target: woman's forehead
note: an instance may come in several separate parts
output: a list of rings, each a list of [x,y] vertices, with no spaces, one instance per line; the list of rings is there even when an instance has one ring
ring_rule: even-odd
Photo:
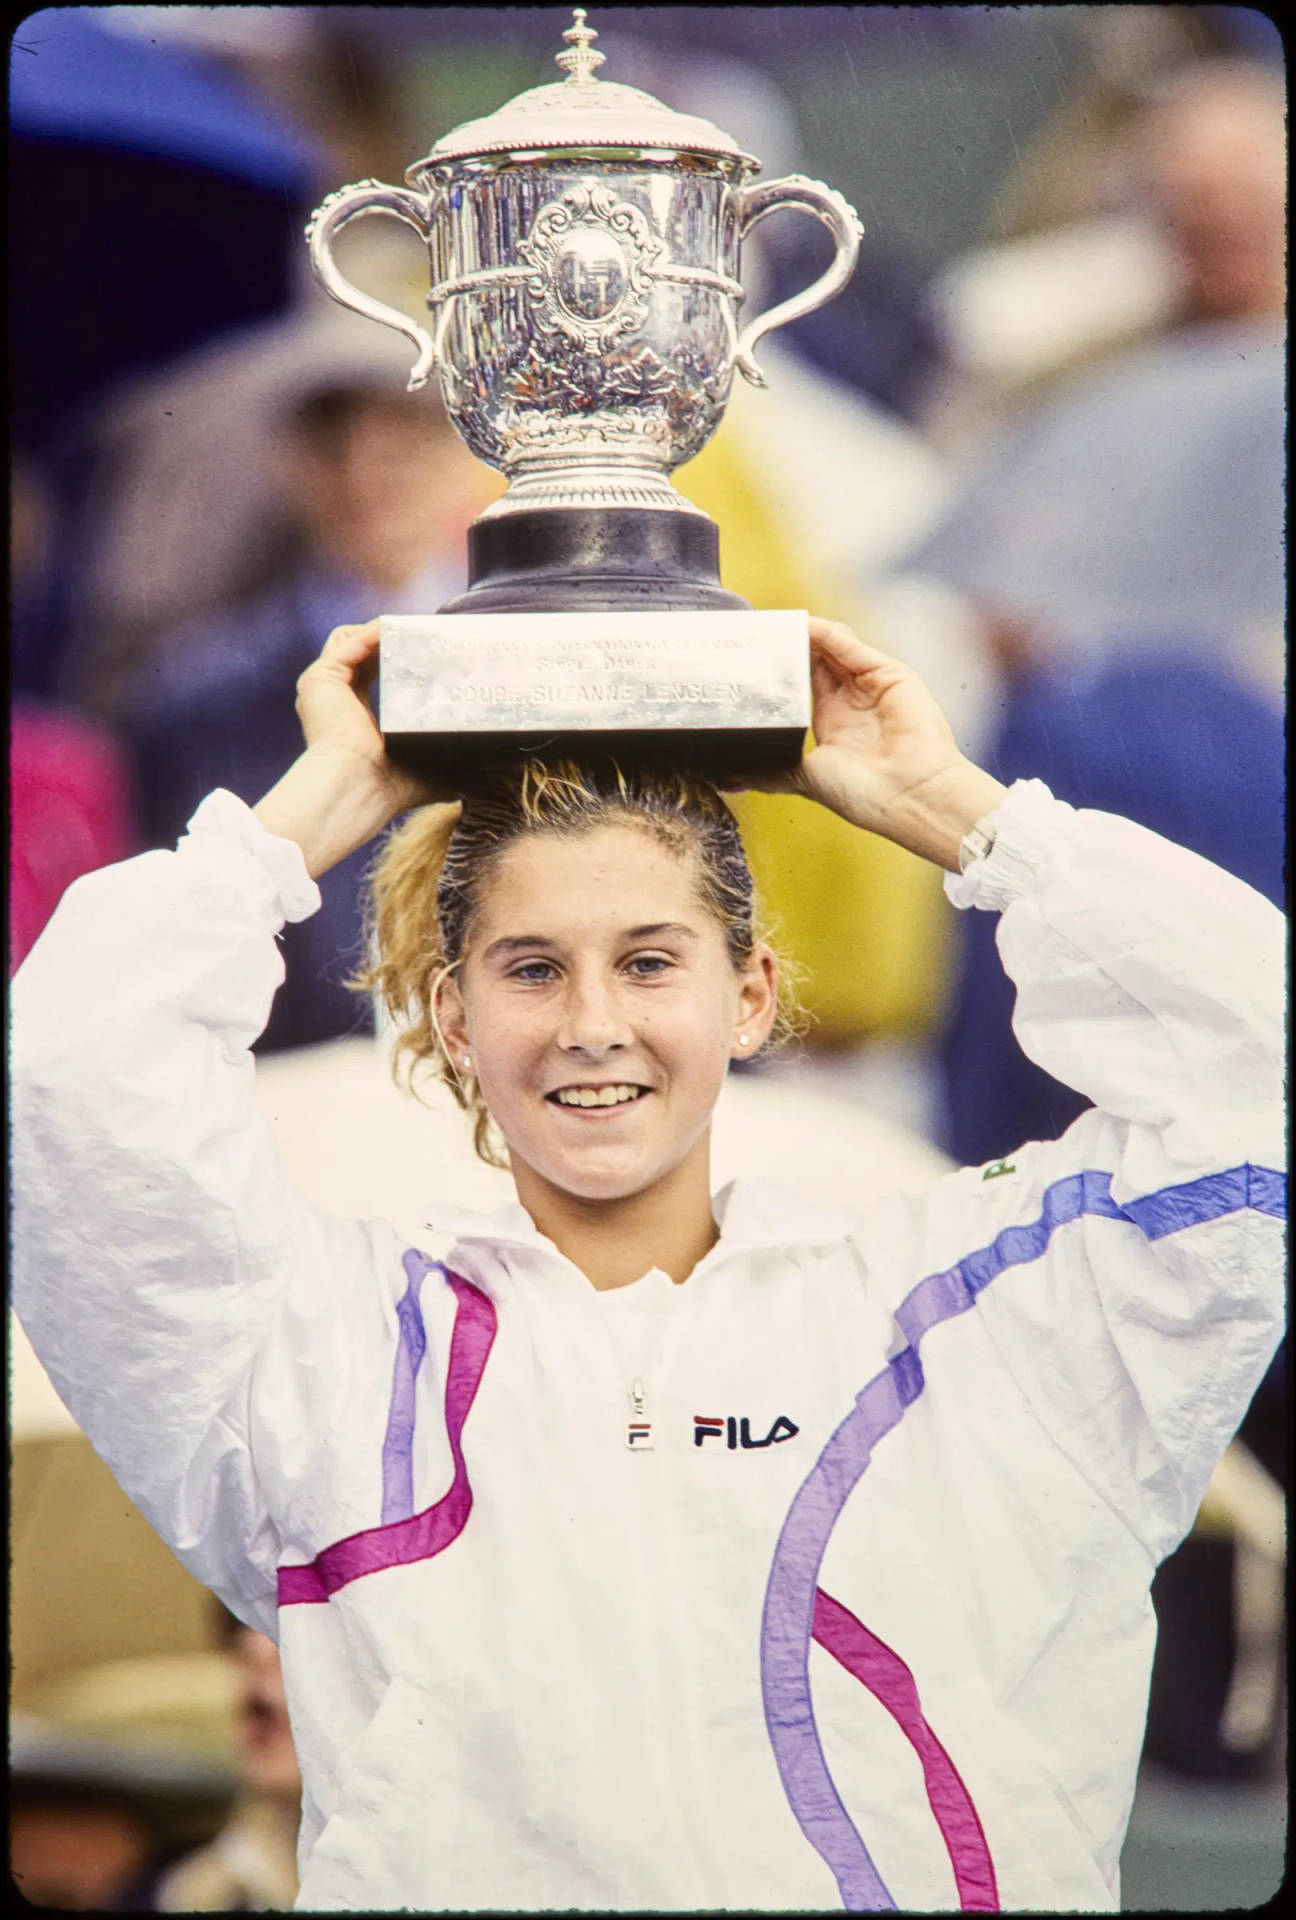
[[[650,829],[633,823],[613,823],[574,833],[543,831],[530,833],[509,845],[492,864],[478,904],[478,934],[515,930],[498,924],[523,914],[569,930],[620,923],[626,926],[672,920],[700,926],[709,917],[698,886],[698,862],[691,848],[675,851]]]

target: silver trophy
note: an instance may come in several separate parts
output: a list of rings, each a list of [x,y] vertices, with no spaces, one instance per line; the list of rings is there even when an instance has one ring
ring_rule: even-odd
[[[469,589],[435,613],[381,620],[379,722],[392,754],[459,787],[525,752],[663,760],[720,778],[796,765],[810,714],[806,612],[758,612],[720,584],[716,525],[675,490],[670,473],[698,453],[719,427],[736,367],[755,386],[766,384],[753,352],[763,334],[823,304],[849,281],[863,229],[842,195],[800,176],[754,184],[760,163],[710,122],[674,111],[642,90],[598,80],[595,36],[578,8],[557,61],[567,79],[524,92],[495,113],[455,128],[407,171],[405,188],[365,180],[328,196],[307,226],[313,269],[334,300],[407,335],[417,348],[409,390],[437,376],[449,417],[472,452],[505,475],[508,489],[469,529]],[[813,285],[739,328],[741,240],[757,222],[778,208],[801,208],[827,225],[837,243],[834,262]],[[332,258],[333,237],[355,217],[393,215],[423,235],[430,258],[429,328],[351,285]]]

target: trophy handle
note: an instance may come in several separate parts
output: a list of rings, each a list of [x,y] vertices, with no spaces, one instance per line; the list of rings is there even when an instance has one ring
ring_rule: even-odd
[[[427,242],[430,233],[431,209],[427,198],[414,192],[370,179],[345,187],[327,197],[312,215],[306,229],[312,265],[318,279],[333,299],[362,315],[402,332],[420,349],[406,386],[411,393],[426,385],[437,363],[434,343],[426,330],[408,315],[361,291],[343,276],[332,256],[332,237],[353,219],[371,213],[387,213],[414,227]]]
[[[740,239],[771,212],[784,207],[799,208],[813,215],[830,229],[838,245],[835,259],[823,275],[809,287],[750,321],[738,337],[735,365],[752,385],[764,388],[768,382],[753,356],[754,346],[767,332],[821,306],[844,287],[855,269],[863,227],[855,211],[840,193],[802,176],[794,175],[767,182],[754,184],[739,191]]]

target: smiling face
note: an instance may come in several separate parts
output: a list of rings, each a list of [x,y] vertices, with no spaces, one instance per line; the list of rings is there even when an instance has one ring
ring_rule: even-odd
[[[617,823],[574,835],[531,833],[505,849],[484,886],[465,961],[443,998],[442,1030],[457,1066],[468,1053],[483,1096],[507,1143],[520,1198],[528,1206],[561,1196],[594,1203],[622,1201],[670,1183],[707,1187],[710,1119],[731,1058],[754,1054],[769,1032],[775,1009],[775,962],[768,948],[758,947],[746,971],[736,971],[722,926],[701,897],[694,857],[677,855],[645,828]]]

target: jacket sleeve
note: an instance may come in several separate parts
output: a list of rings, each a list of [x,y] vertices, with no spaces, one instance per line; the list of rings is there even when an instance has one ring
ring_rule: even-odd
[[[371,1270],[371,1229],[311,1211],[291,1189],[254,1100],[252,1048],[284,970],[274,938],[287,919],[303,919],[319,901],[296,846],[268,835],[242,803],[221,790],[202,803],[177,851],[154,851],[80,879],[68,891],[13,983],[11,1065],[14,1159],[14,1305],[38,1356],[75,1419],[129,1495],[186,1566],[242,1616],[273,1633],[278,1543],[249,1448],[249,1404],[254,1364],[298,1274],[324,1293],[333,1274]]]
[[[998,950],[1016,989],[1014,1032],[1030,1059],[1095,1102],[1057,1141],[1027,1145],[1007,1163],[952,1175],[947,1191],[968,1254],[962,1268],[983,1299],[985,1324],[1043,1426],[1159,1560],[1188,1532],[1210,1475],[1271,1361],[1283,1324],[1285,919],[1262,895],[1197,856],[1118,816],[1070,808],[1036,780],[1016,783],[997,812],[991,853],[945,885],[956,905],[999,910]]]

